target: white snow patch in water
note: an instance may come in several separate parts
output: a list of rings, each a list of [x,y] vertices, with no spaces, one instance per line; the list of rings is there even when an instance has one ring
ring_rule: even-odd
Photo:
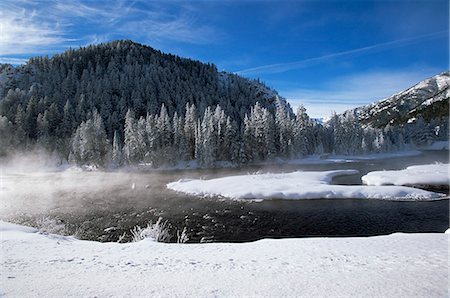
[[[334,171],[325,171],[307,172],[299,171],[291,173],[246,175],[232,176],[208,180],[192,179],[183,179],[167,184],[168,188],[176,191],[198,196],[209,197],[214,197],[218,196],[233,199],[254,199],[258,200],[265,199],[336,199],[355,198],[401,200],[431,200],[441,198],[443,195],[423,190],[401,186],[387,186],[379,187],[359,185],[330,185],[332,178],[336,176],[358,174],[357,170],[336,170]]]
[[[377,185],[375,186],[384,185],[448,185],[450,181],[449,178],[449,164],[430,164],[426,165],[410,166],[403,170],[377,171],[371,172],[361,178],[364,184],[369,185]]]

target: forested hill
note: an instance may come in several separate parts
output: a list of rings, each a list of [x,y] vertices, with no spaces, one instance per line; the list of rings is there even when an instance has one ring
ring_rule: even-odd
[[[201,166],[218,166],[224,161],[239,164],[281,158],[294,158],[321,153],[356,154],[400,150],[407,144],[422,146],[437,140],[448,140],[448,115],[428,121],[417,114],[418,120],[392,126],[388,117],[387,125],[369,125],[358,110],[340,115],[335,114],[324,126],[311,119],[301,105],[294,114],[287,102],[274,91],[259,82],[228,73],[218,71],[214,65],[170,55],[130,41],[117,41],[71,50],[51,58],[41,57],[32,58],[26,65],[15,68],[9,65],[0,65],[0,157],[15,152],[43,149],[59,157],[61,161],[80,165],[115,166],[143,164],[157,167],[182,161],[196,162]],[[401,107],[406,97],[394,97],[393,103],[401,103],[385,106],[373,105],[378,112],[373,119],[382,120],[396,112],[396,107]],[[443,98],[448,107],[448,87],[443,97],[437,93],[422,100],[420,104],[433,106]],[[439,86],[448,81],[448,75],[442,80],[435,80]],[[412,90],[408,94],[429,94]]]
[[[94,110],[97,110],[103,120],[107,135],[111,141],[115,130],[122,133],[126,114],[129,109],[133,111],[136,118],[150,114],[158,114],[163,103],[171,117],[176,111],[180,116],[185,113],[186,104],[195,105],[198,113],[202,115],[206,107],[219,105],[232,120],[240,123],[253,105],[258,102],[274,114],[277,93],[260,82],[246,79],[229,73],[219,73],[215,65],[203,63],[169,54],[165,54],[150,47],[126,40],[84,47],[76,50],[69,50],[52,58],[38,57],[30,59],[26,65],[15,68],[4,64],[0,68],[0,80],[1,114],[13,122],[23,112],[25,116],[24,130],[30,139],[37,139],[37,117],[39,113],[48,118],[50,134],[58,138],[70,137],[81,122],[87,120]],[[277,102],[290,111],[290,107],[283,98]],[[64,116],[66,123],[69,127],[63,127],[59,120]]]

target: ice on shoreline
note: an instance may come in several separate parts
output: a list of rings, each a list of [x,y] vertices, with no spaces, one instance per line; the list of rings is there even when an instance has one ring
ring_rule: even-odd
[[[430,164],[424,165],[410,166],[403,170],[375,171],[369,173],[361,178],[364,184],[377,186],[384,185],[430,185],[435,186],[444,185],[448,185],[450,181],[449,178],[449,164]]]
[[[172,190],[192,195],[206,197],[223,197],[231,199],[250,199],[254,200],[271,199],[335,199],[354,198],[400,200],[429,200],[440,199],[443,195],[423,190],[400,186],[385,186],[381,187],[358,185],[330,185],[332,178],[336,176],[358,174],[357,170],[336,170],[334,171],[323,171],[307,172],[299,171],[291,173],[246,175],[232,176],[208,180],[192,179],[181,179],[178,181],[167,184],[167,187]]]

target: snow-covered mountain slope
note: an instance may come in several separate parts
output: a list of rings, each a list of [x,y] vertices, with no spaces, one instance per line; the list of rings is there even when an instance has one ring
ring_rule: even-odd
[[[366,125],[374,127],[383,127],[389,124],[402,124],[414,121],[417,117],[422,117],[427,121],[443,117],[448,117],[449,113],[450,83],[450,72],[445,72],[422,81],[408,89],[393,95],[387,98],[371,104],[346,111],[344,114],[349,113],[355,113],[360,121]]]

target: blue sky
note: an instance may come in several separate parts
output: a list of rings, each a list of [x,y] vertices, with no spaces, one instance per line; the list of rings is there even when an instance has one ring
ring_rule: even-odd
[[[408,87],[421,80],[449,69],[449,4],[447,0],[397,0],[375,1],[356,0],[262,1],[253,0],[243,1],[126,1],[122,0],[100,1],[75,0],[59,1],[3,0],[0,4],[0,62],[19,63],[30,57],[38,55],[49,55],[88,44],[105,42],[117,39],[130,39],[170,53],[216,64],[219,69],[237,73],[250,78],[259,78],[289,100],[294,108],[300,104],[304,105],[312,117],[326,117],[333,111],[341,112],[346,109],[381,99]]]

